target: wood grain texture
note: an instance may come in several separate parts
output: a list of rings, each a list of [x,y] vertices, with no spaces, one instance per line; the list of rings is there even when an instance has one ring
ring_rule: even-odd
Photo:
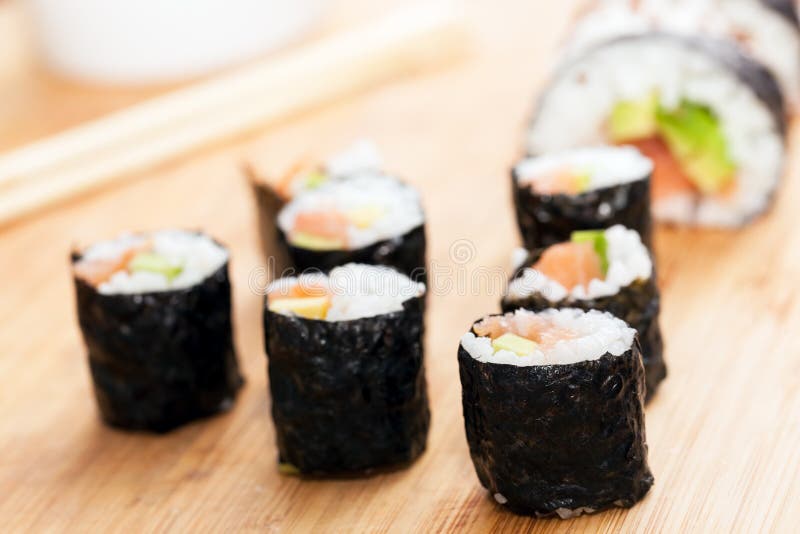
[[[283,124],[280,128],[221,147],[184,162],[157,169],[139,181],[92,197],[0,232],[0,496],[0,523],[6,531],[174,531],[361,532],[453,531],[604,532],[793,532],[800,520],[800,347],[796,331],[800,309],[794,286],[800,275],[800,235],[795,231],[800,185],[796,161],[792,161],[773,212],[741,232],[731,233],[660,229],[656,235],[660,280],[664,296],[662,320],[670,375],[646,411],[650,460],[657,484],[637,507],[567,521],[522,519],[498,508],[479,485],[469,459],[461,413],[456,353],[459,336],[478,315],[498,309],[498,296],[482,284],[458,288],[459,272],[469,280],[478,269],[506,269],[510,248],[518,242],[510,204],[508,169],[520,146],[522,126],[572,7],[571,2],[506,1],[501,12],[490,0],[472,0],[467,4],[479,41],[473,60],[437,74],[405,81]],[[388,165],[422,190],[429,220],[430,261],[452,275],[431,290],[426,356],[433,415],[428,451],[411,468],[362,480],[304,481],[279,475],[266,384],[259,296],[249,289],[249,276],[261,263],[255,226],[254,204],[237,164],[247,157],[265,171],[296,154],[326,154],[361,136],[373,137],[384,149]],[[247,383],[232,412],[161,437],[108,430],[97,419],[75,311],[67,260],[70,245],[109,236],[126,229],[149,229],[170,225],[205,228],[232,247],[236,338]],[[473,244],[475,256],[464,265],[451,260],[451,247],[464,239]],[[19,126],[22,141],[35,127],[23,121]],[[89,117],[102,105],[96,102],[84,110]]]

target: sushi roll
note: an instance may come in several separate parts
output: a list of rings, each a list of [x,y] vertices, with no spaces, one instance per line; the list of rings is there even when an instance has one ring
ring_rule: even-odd
[[[330,182],[295,198],[282,209],[277,220],[280,241],[285,244],[291,264],[299,273],[313,268],[326,272],[337,266],[352,263],[390,266],[416,281],[426,282],[426,241],[423,210],[416,190],[392,177],[381,173],[362,173],[345,180]]]
[[[270,279],[280,277],[291,265],[284,246],[279,242],[276,220],[279,212],[290,200],[296,196],[315,189],[328,182],[342,180],[364,173],[380,172],[382,160],[377,148],[370,140],[359,140],[342,152],[335,155],[322,164],[314,165],[304,161],[298,161],[293,164],[278,178],[269,178],[258,175],[249,165],[244,169],[249,178],[256,202],[260,238],[265,256],[272,259]]]
[[[525,248],[531,250],[568,240],[575,230],[607,228],[617,223],[636,230],[647,245],[651,245],[650,178],[653,167],[652,162],[632,147],[599,146],[565,150],[525,159],[512,169],[514,201],[518,224]]]
[[[88,352],[89,365],[100,414],[108,424],[121,428],[165,432],[187,422],[229,409],[242,382],[233,345],[231,314],[231,290],[228,275],[228,251],[205,234],[178,230],[163,230],[144,234],[127,235],[95,244],[72,254],[72,269],[77,298],[78,320]]]
[[[356,264],[335,268],[327,275],[318,273],[278,279],[270,285],[265,301],[264,328],[272,406],[281,471],[308,475],[357,475],[380,469],[401,466],[415,460],[425,449],[430,417],[423,361],[423,297],[426,287],[391,268]]]
[[[655,163],[651,184],[652,209],[656,218],[666,222],[719,227],[737,227],[767,209],[782,172],[784,157],[785,115],[781,93],[772,75],[758,64],[739,53],[733,45],[665,34],[647,34],[616,39],[595,48],[558,71],[541,98],[528,132],[527,149],[533,155],[567,148],[602,143],[634,145]]]
[[[631,507],[645,496],[654,481],[648,465],[643,406],[644,376],[635,330],[608,313],[570,309],[535,312],[524,310],[488,316],[476,322],[461,339],[458,351],[464,419],[471,458],[481,483],[498,503],[519,514],[568,518],[613,507]]]
[[[501,303],[502,311],[511,311],[521,308],[537,311],[553,308],[578,308],[586,310],[595,309],[608,312],[620,318],[637,330],[641,346],[647,386],[646,395],[649,400],[656,391],[659,384],[666,376],[666,367],[663,357],[663,341],[659,324],[660,298],[654,275],[651,257],[636,231],[617,225],[605,230],[575,231],[568,241],[535,250],[529,253],[512,277]]]
[[[787,101],[795,110],[800,100],[800,34],[794,2],[790,0],[642,0],[635,2],[628,0],[590,1],[582,16],[577,20],[565,47],[565,57],[569,60],[577,57],[608,40],[627,35],[660,31],[688,35],[701,34],[711,38],[724,40],[736,46],[744,53],[765,66],[777,80]]]

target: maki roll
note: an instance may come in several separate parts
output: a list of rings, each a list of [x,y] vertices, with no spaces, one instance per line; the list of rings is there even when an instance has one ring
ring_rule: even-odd
[[[231,291],[228,275],[228,251],[203,233],[175,230],[164,230],[146,234],[125,235],[73,253],[72,268],[77,297],[78,320],[88,351],[88,360],[100,414],[107,423],[116,427],[164,432],[189,421],[225,410],[231,406],[243,381],[239,373],[233,343],[231,313]]]
[[[513,275],[501,304],[503,311],[511,311],[521,308],[537,311],[553,308],[578,308],[586,310],[595,309],[608,312],[620,318],[638,331],[645,371],[648,400],[655,393],[659,384],[666,376],[666,367],[663,357],[663,341],[659,324],[660,298],[653,272],[653,265],[650,255],[636,231],[617,225],[606,230],[574,231],[570,240],[530,252]]]
[[[771,73],[724,41],[708,41],[664,34],[648,34],[621,38],[602,44],[566,66],[557,73],[542,97],[528,131],[527,148],[533,155],[567,148],[602,143],[634,145],[655,163],[651,184],[653,214],[666,222],[735,228],[767,209],[782,172],[784,157],[785,115],[781,93]]]
[[[536,313],[524,310],[482,318],[462,337],[458,352],[464,419],[470,454],[480,482],[500,504],[519,514],[568,518],[613,507],[630,507],[643,498],[655,481],[648,466],[643,406],[644,376],[635,330],[606,312],[563,309]]]
[[[416,281],[426,282],[426,242],[423,210],[416,190],[392,177],[381,173],[361,173],[346,180],[330,182],[295,198],[282,209],[277,219],[280,239],[286,246],[292,266],[300,272],[310,269],[317,269],[327,273],[334,267],[350,263],[391,266]]]
[[[570,60],[608,40],[627,35],[660,31],[690,35],[699,34],[726,41],[765,66],[777,80],[787,101],[796,109],[800,95],[800,32],[793,0],[642,0],[635,2],[628,0],[605,0],[591,2],[584,14],[576,23],[566,44],[565,56]]]
[[[318,273],[278,279],[270,285],[265,303],[264,326],[273,416],[282,471],[311,475],[356,475],[410,463],[425,450],[430,417],[423,361],[423,304],[424,286],[387,267],[348,264],[334,269],[327,275]]]
[[[291,265],[285,247],[280,243],[277,228],[277,216],[281,209],[294,197],[308,191],[314,190],[324,183],[341,180],[363,173],[379,172],[382,165],[381,157],[375,145],[366,139],[355,143],[346,150],[334,156],[322,165],[311,165],[303,161],[296,162],[280,177],[270,179],[257,175],[249,165],[244,169],[249,177],[256,202],[260,237],[265,256],[272,259],[270,278],[280,277]]]
[[[512,175],[515,208],[519,228],[525,247],[530,250],[568,240],[575,230],[607,228],[617,223],[636,230],[647,245],[651,245],[650,178],[653,167],[652,162],[632,147],[599,146],[567,150],[525,159],[513,168]]]

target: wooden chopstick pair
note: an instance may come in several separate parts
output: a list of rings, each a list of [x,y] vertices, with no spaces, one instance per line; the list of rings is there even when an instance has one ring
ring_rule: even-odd
[[[467,35],[459,12],[451,2],[430,2],[394,12],[364,27],[323,39],[283,57],[266,59],[238,70],[150,100],[0,156],[0,224],[8,223],[22,216],[120,180],[179,155],[233,135],[242,133],[388,80],[398,75],[445,62],[459,56],[465,49]]]

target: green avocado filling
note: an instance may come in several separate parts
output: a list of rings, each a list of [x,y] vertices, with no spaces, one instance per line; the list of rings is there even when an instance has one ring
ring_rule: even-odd
[[[675,109],[667,109],[659,103],[657,95],[653,95],[640,101],[624,101],[617,103],[612,111],[609,123],[609,131],[612,141],[619,143],[644,139],[658,135],[665,143],[693,185],[704,194],[718,193],[735,178],[736,166],[728,154],[727,143],[718,119],[708,107],[684,99]]]
[[[590,243],[600,258],[601,270],[604,276],[606,275],[609,267],[608,254],[608,242],[606,238],[604,230],[584,230],[572,232],[570,238],[571,242],[576,243]]]
[[[295,466],[289,463],[283,462],[278,463],[278,469],[279,473],[283,475],[294,476],[301,474],[300,473],[299,469]]]
[[[183,267],[172,263],[164,256],[151,252],[140,252],[132,259],[128,265],[128,269],[132,272],[139,272],[144,271],[156,273],[164,275],[170,282],[182,272]]]
[[[532,353],[538,345],[533,341],[511,333],[506,333],[492,341],[492,346],[495,353],[500,350],[506,350],[514,353],[518,356],[526,356]]]
[[[328,180],[328,176],[322,171],[317,169],[317,170],[312,171],[305,177],[303,185],[305,189],[310,190],[315,189],[319,187]]]

